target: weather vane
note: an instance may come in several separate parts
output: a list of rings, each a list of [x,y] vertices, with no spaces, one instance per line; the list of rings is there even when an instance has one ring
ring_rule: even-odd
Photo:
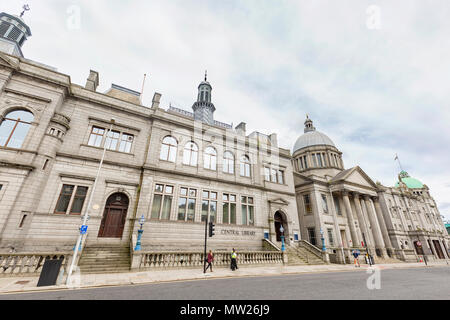
[[[22,18],[24,16],[25,12],[30,10],[30,8],[28,4],[25,4],[23,7],[24,11],[21,13],[20,17]]]

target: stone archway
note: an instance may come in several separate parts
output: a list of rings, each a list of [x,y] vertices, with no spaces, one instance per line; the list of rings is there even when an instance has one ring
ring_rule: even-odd
[[[280,210],[279,210],[275,213],[274,218],[274,222],[276,237],[276,241],[281,242],[281,237],[282,235],[280,230],[281,226],[283,226],[285,239],[289,239],[289,235],[287,218],[285,214]]]
[[[104,212],[98,236],[100,238],[122,238],[123,233],[129,204],[129,199],[127,195],[123,193],[115,193],[109,197],[106,203]]]

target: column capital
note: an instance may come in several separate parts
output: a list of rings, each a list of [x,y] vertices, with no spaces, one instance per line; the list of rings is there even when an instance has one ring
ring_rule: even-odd
[[[343,196],[347,196],[348,197],[350,192],[347,190],[342,190],[341,192]]]
[[[365,201],[369,201],[371,198],[371,196],[364,194],[363,197]]]

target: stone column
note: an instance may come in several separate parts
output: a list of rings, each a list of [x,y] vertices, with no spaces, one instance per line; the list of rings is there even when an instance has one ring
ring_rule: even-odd
[[[363,239],[363,241],[365,237],[365,246],[373,249],[376,247],[371,243],[371,239],[369,234],[369,230],[364,217],[361,205],[360,198],[358,193],[354,193],[354,201],[357,213],[357,216],[359,221],[359,225],[361,230],[364,235]]]
[[[345,264],[345,256],[343,242],[341,235],[338,219],[336,209],[335,203],[332,191],[330,190],[331,201],[332,207],[331,209],[333,214],[333,218],[336,236],[336,239],[338,243],[338,247],[340,248],[340,255],[337,255],[338,259],[338,262],[341,263]]]
[[[364,199],[368,213],[369,218],[372,226],[373,233],[375,240],[375,244],[376,248],[380,250],[383,258],[387,255],[385,244],[383,240],[381,229],[376,215],[373,210],[372,203],[369,196],[365,195]]]
[[[392,244],[389,235],[382,211],[382,209],[380,205],[379,198],[374,198],[374,203],[375,209],[380,226],[386,248],[387,249],[391,252],[391,256],[394,256],[394,252]]]
[[[347,218],[349,225],[351,236],[352,243],[352,247],[360,247],[360,242],[355,225],[355,219],[354,219],[351,207],[350,201],[348,196],[348,192],[345,191],[343,194],[343,198],[346,212]]]

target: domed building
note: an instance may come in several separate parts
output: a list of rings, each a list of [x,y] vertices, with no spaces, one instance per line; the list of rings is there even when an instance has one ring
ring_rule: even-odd
[[[395,187],[385,187],[373,181],[359,166],[346,170],[342,158],[342,153],[328,136],[315,128],[311,119],[307,116],[305,123],[304,134],[299,137],[294,145],[292,158],[294,171],[294,180],[302,239],[315,247],[325,249],[331,261],[339,263],[350,262],[352,249],[358,249],[382,260],[400,259],[406,261],[416,261],[419,254],[424,254],[431,258],[443,258],[447,248],[447,241],[441,232],[445,229],[438,213],[437,206],[429,194],[428,189],[423,183],[404,172],[400,173],[398,182]],[[421,248],[416,247],[419,237],[425,245]],[[405,211],[395,216],[391,214],[393,209],[395,213],[400,210]]]

